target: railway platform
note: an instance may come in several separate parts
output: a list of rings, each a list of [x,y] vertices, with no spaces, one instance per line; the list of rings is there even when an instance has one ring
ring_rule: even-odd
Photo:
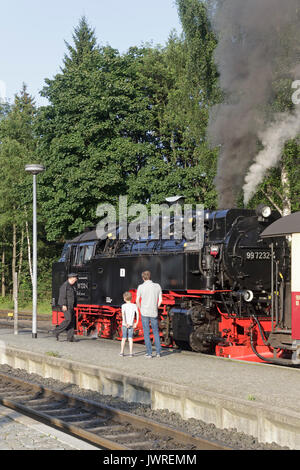
[[[94,390],[103,394],[119,397],[127,401],[150,404],[153,409],[166,409],[179,413],[184,419],[195,418],[214,425],[221,429],[235,429],[257,438],[260,442],[269,443],[273,442],[291,449],[300,449],[300,369],[264,364],[253,363],[197,354],[184,351],[164,349],[160,358],[155,358],[155,349],[151,360],[145,358],[145,346],[141,344],[134,344],[134,357],[128,357],[128,343],[125,348],[125,357],[119,357],[120,343],[114,341],[84,337],[78,337],[78,342],[70,343],[62,336],[59,342],[49,333],[39,332],[37,338],[32,338],[30,329],[21,330],[18,335],[14,335],[11,329],[2,328],[0,332],[0,363],[67,383],[73,383],[83,388]]]

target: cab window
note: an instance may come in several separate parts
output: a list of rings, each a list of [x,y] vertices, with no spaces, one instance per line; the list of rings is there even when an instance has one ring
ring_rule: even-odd
[[[87,245],[86,248],[84,258],[84,262],[86,262],[90,261],[93,255],[94,245]]]
[[[94,251],[95,244],[94,242],[92,243],[83,243],[77,246],[77,251],[74,265],[76,266],[80,266],[86,263],[92,259]]]
[[[68,257],[67,255],[68,255],[70,248],[70,244],[66,243],[63,248],[61,255],[61,256],[58,262],[66,262]]]

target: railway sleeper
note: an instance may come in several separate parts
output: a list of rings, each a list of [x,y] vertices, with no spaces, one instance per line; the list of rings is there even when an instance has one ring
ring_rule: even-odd
[[[27,396],[28,398],[28,392],[27,392],[23,390],[12,390],[8,391],[0,391],[0,396],[13,396],[18,397],[16,396],[21,396],[21,395],[26,397]]]
[[[108,426],[98,426],[90,428],[88,428],[88,431],[95,433],[107,432],[114,431],[119,431],[124,429],[125,428],[121,425],[112,425]]]
[[[100,424],[105,422],[105,420],[104,419],[100,421],[95,417],[91,417],[93,418],[82,421],[78,421],[72,422],[73,425],[77,425],[81,427],[84,426],[84,429],[91,431],[90,425],[95,425]]]
[[[125,441],[129,439],[132,439],[141,438],[141,434],[140,433],[132,432],[133,433],[121,434],[105,434],[101,437],[103,437],[110,440],[116,440],[121,441],[119,440]]]
[[[51,409],[61,405],[61,403],[59,402],[49,402],[49,399],[47,398],[41,399],[37,399],[37,400],[33,398],[34,399],[27,400],[26,403],[27,404],[31,407],[34,408],[47,409],[47,408]]]
[[[43,408],[43,412],[50,415],[66,417],[66,416],[71,414],[72,415],[80,416],[80,413],[81,413],[85,416],[86,416],[86,412],[81,412],[82,411],[77,409],[79,408],[69,408],[61,407],[57,407],[55,408],[51,408],[47,409]],[[39,409],[38,407],[37,412]]]
[[[133,443],[130,443],[130,447],[133,449],[137,449],[139,450],[145,448],[151,448],[153,445],[153,441],[137,441]]]
[[[73,413],[64,415],[59,414],[58,418],[64,419],[62,420],[71,424],[79,423],[79,422],[83,421],[83,418],[90,418],[92,414],[88,413],[84,413],[81,415],[77,413]],[[55,418],[57,415],[54,414],[53,418]],[[51,416],[50,412],[49,415]]]

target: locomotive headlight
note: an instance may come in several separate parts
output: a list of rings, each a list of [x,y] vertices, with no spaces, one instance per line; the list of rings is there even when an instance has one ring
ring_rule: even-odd
[[[270,217],[271,213],[271,208],[269,206],[265,206],[262,211],[262,215],[265,219],[266,218]]]
[[[270,217],[271,213],[271,209],[270,207],[263,204],[261,204],[256,208],[256,212],[258,216],[263,216],[261,217],[266,218]]]
[[[254,296],[253,292],[251,290],[247,290],[243,292],[243,296],[245,301],[247,302],[251,302],[253,300]]]

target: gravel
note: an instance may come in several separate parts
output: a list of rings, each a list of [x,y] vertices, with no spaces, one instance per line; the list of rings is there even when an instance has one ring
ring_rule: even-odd
[[[52,389],[97,402],[142,416],[146,417],[171,426],[174,428],[184,431],[211,441],[214,441],[237,450],[290,450],[286,447],[281,447],[275,443],[269,444],[263,444],[258,442],[256,438],[233,430],[222,430],[217,428],[212,424],[207,424],[199,420],[193,419],[183,420],[179,414],[165,410],[152,410],[150,406],[137,403],[128,403],[118,398],[101,394],[90,390],[82,389],[73,384],[65,385],[67,384],[51,379],[45,379],[35,374],[30,374],[23,370],[19,369],[14,369],[6,365],[0,365],[0,372],[25,380],[31,383],[38,384]]]

